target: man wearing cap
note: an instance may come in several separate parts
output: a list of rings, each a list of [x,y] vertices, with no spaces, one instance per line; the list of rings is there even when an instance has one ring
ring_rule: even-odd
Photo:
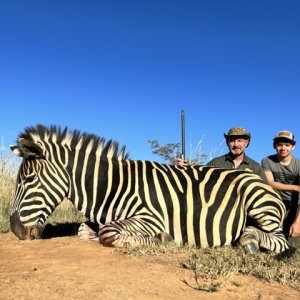
[[[267,180],[262,168],[259,163],[258,163],[249,157],[245,155],[245,149],[250,145],[251,134],[243,128],[231,128],[228,133],[224,135],[229,152],[222,156],[217,157],[208,162],[207,166],[219,167],[219,168],[243,170],[257,174],[267,182]],[[178,159],[176,162],[177,165],[182,166],[187,166],[187,160]]]
[[[285,204],[287,210],[286,217],[283,227],[284,233],[287,237],[300,237],[300,160],[296,157],[292,155],[292,151],[294,150],[296,142],[294,135],[291,131],[283,130],[276,134],[273,140],[273,147],[276,151],[276,154],[268,156],[262,160],[262,165],[268,181],[271,186],[276,190],[278,190]]]
[[[228,133],[224,135],[229,152],[222,156],[217,157],[208,162],[207,165],[217,167],[229,169],[234,169],[243,170],[257,174],[267,182],[264,172],[259,163],[258,163],[249,157],[245,154],[245,149],[250,145],[251,133],[247,132],[245,128],[231,128]]]

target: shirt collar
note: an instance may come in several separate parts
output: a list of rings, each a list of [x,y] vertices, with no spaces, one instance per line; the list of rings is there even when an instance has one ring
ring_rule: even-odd
[[[242,162],[240,163],[243,164],[248,164],[248,165],[250,164],[250,160],[248,156],[244,153],[244,157]],[[230,152],[225,155],[225,160],[232,162],[233,162],[232,158],[231,157]]]

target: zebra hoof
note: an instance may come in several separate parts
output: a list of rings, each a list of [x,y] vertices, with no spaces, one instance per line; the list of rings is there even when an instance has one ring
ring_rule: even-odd
[[[161,243],[165,243],[174,241],[173,240],[173,239],[171,235],[165,232],[161,232],[159,233],[158,233],[156,237],[160,242]]]
[[[246,231],[241,235],[239,240],[239,244],[245,248],[248,253],[252,254],[258,251],[259,249],[259,242],[258,238],[255,233],[256,233],[255,231],[253,232],[249,231],[252,229],[250,228],[246,229]]]
[[[244,246],[246,250],[249,254],[252,254],[258,251],[259,249],[259,248],[258,244],[254,243],[255,242],[251,242],[249,243],[244,245]]]
[[[96,232],[86,223],[82,223],[79,228],[78,232],[78,236],[83,240],[98,240],[98,237]]]

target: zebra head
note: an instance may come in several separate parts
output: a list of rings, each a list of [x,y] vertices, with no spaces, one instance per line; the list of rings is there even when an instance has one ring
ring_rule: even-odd
[[[46,220],[66,196],[68,192],[69,182],[68,176],[61,163],[59,165],[56,161],[62,158],[55,152],[55,148],[41,139],[36,133],[20,135],[16,146],[10,146],[11,150],[18,156],[23,158],[18,174],[17,178],[14,201],[12,205],[10,220],[11,231],[20,239],[35,239],[41,237],[43,226]]]

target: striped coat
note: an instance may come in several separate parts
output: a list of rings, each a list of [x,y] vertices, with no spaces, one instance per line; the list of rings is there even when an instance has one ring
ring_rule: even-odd
[[[39,125],[27,128],[19,137],[17,145],[11,147],[12,151],[23,159],[18,176],[15,197],[11,214],[11,229],[20,239],[40,237],[44,223],[58,205],[67,197],[91,222],[99,224],[99,238],[101,243],[108,246],[132,246],[142,244],[156,244],[166,239],[172,239],[181,244],[186,243],[200,247],[213,247],[233,244],[239,241],[251,251],[260,247],[278,253],[290,248],[282,233],[282,224],[285,213],[285,208],[278,194],[257,175],[242,171],[221,169],[203,166],[192,166],[184,168],[154,162],[128,159],[124,146],[119,152],[117,143],[76,131],[62,130],[56,127],[49,128]]]

